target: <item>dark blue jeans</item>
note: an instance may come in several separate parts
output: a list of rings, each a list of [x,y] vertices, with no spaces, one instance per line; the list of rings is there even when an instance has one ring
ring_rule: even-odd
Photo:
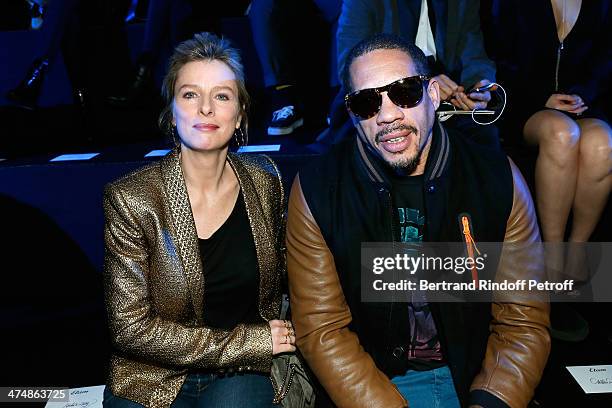
[[[213,374],[192,374],[188,375],[179,393],[170,407],[175,408],[200,407],[205,408],[240,408],[244,407],[261,408],[271,408],[276,407],[272,404],[273,390],[268,375],[250,373],[252,374],[239,374],[224,376],[220,376]],[[113,395],[107,386],[104,392],[103,407],[108,408],[143,408],[138,403],[122,398]]]

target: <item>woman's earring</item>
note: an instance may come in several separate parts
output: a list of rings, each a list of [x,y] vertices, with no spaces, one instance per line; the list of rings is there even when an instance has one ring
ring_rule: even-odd
[[[177,147],[180,143],[180,140],[176,124],[173,124],[172,127],[172,137],[175,144]]]
[[[236,143],[239,147],[248,145],[248,137],[243,131],[241,127],[238,127],[234,133],[234,138],[235,136]]]

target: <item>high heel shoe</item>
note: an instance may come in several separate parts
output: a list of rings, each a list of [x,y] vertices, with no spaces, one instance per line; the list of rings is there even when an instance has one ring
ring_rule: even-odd
[[[114,106],[121,107],[132,107],[147,103],[149,94],[152,94],[153,86],[153,70],[151,65],[147,64],[140,64],[138,68],[134,79],[125,95],[115,96],[109,96],[107,99],[108,103]]]
[[[49,61],[46,59],[37,59],[32,65],[27,75],[21,83],[15,88],[9,91],[7,95],[7,99],[24,108],[32,110],[37,107],[38,98],[39,98],[45,73],[48,69]]]

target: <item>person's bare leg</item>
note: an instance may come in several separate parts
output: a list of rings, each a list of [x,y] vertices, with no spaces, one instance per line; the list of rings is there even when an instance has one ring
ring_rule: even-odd
[[[546,267],[548,278],[552,281],[558,281],[562,278],[565,267],[565,256],[563,243],[567,221],[574,199],[577,176],[580,130],[576,122],[564,114],[553,110],[543,110],[532,115],[526,123],[523,130],[524,136],[528,143],[539,145],[539,153],[536,162],[535,176],[536,202],[542,233],[542,237],[545,244]]]
[[[529,118],[523,129],[524,137],[528,143],[539,145],[539,152],[535,168],[536,202],[542,228],[543,240],[549,242],[563,242],[567,220],[574,200],[577,179],[580,129],[576,122],[562,113],[552,110],[544,110],[536,113]]]
[[[587,282],[590,278],[589,273],[594,271],[589,269],[587,251],[585,243],[588,241],[600,218],[612,187],[612,131],[606,122],[596,119],[584,119],[576,121],[582,130],[579,145],[579,159],[576,191],[573,206],[573,220],[568,251],[565,263],[564,275],[579,282]]]
[[[578,242],[584,242],[588,241],[599,220],[606,203],[612,187],[612,130],[606,122],[598,119],[583,119],[577,121],[580,129],[578,172],[575,196],[573,204],[573,223],[569,241]]]

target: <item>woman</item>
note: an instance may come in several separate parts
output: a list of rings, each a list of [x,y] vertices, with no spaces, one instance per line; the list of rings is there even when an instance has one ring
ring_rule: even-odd
[[[535,177],[537,206],[544,240],[548,242],[563,242],[567,234],[570,242],[587,242],[596,227],[607,201],[612,185],[612,131],[609,124],[612,59],[612,2],[608,0],[553,0],[537,2],[526,0],[493,0],[493,39],[491,49],[497,63],[500,82],[507,84],[511,100],[509,106],[528,143],[539,146]],[[563,265],[563,259],[550,259],[549,268],[573,277],[576,265]],[[565,232],[570,210],[573,215],[572,230]]]
[[[509,119],[517,124],[516,134],[522,133],[527,143],[540,146],[535,171],[536,201],[543,240],[553,244],[546,246],[548,279],[554,281],[572,279],[578,282],[588,281],[589,273],[585,242],[589,241],[605,207],[612,187],[612,130],[609,125],[612,58],[610,43],[612,39],[612,0],[551,0],[545,1],[513,0],[493,0],[493,34],[490,49],[498,65],[498,79],[509,91]],[[589,334],[588,322],[569,306],[562,303],[555,303],[551,309],[551,334],[555,338],[567,341],[581,341]],[[566,230],[570,211],[572,216],[571,230]],[[567,238],[570,244],[566,251],[561,243]]]
[[[179,45],[172,57],[162,90],[168,105],[160,117],[160,124],[176,137],[177,146],[168,156],[109,185],[104,195],[106,256],[105,263],[105,289],[113,349],[108,385],[105,391],[104,406],[150,406],[263,407],[272,405],[273,391],[268,375],[273,355],[294,350],[294,331],[289,321],[277,320],[280,309],[280,275],[285,263],[281,252],[283,236],[283,191],[280,175],[274,163],[267,157],[245,156],[227,153],[233,136],[240,142],[246,133],[248,96],[245,88],[243,69],[237,52],[226,41],[208,33],[202,33]]]

